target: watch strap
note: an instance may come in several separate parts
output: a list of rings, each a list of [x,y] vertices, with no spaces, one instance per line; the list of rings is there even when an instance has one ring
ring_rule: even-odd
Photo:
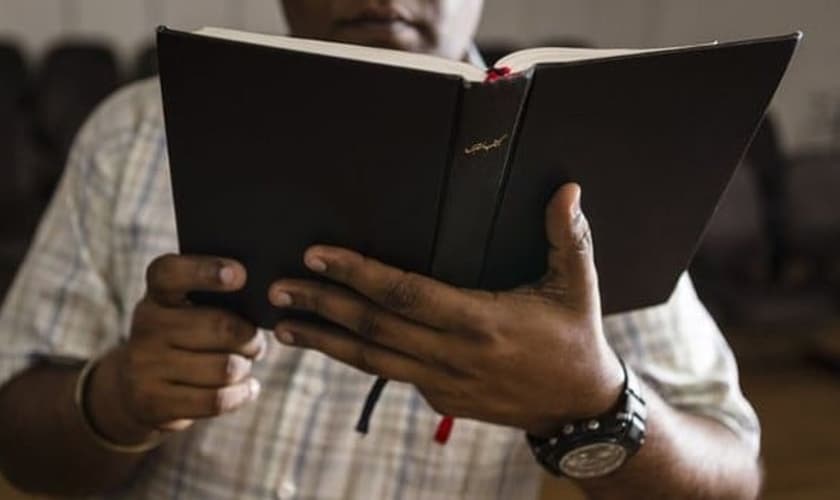
[[[576,477],[563,470],[564,458],[573,451],[597,444],[609,444],[616,445],[613,450],[623,449],[624,456],[619,465],[638,451],[644,443],[646,429],[647,407],[642,395],[641,384],[634,372],[628,368],[623,360],[619,357],[624,374],[625,381],[621,396],[613,409],[600,416],[582,419],[565,424],[556,436],[545,438],[528,435],[527,438],[536,459],[543,467],[554,475]]]

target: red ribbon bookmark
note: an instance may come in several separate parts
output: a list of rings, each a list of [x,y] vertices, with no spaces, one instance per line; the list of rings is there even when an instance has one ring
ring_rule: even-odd
[[[511,75],[512,71],[510,67],[505,66],[498,68],[491,68],[487,70],[486,75],[485,82],[493,82],[497,80]]]
[[[435,436],[435,441],[442,445],[447,443],[451,434],[452,429],[454,425],[454,418],[450,416],[444,416],[438,425],[437,430]]]

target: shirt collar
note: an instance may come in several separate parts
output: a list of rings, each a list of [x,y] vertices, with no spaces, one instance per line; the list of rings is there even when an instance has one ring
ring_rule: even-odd
[[[485,70],[488,69],[487,63],[479,51],[475,43],[471,43],[469,47],[467,53],[467,62],[475,66]]]

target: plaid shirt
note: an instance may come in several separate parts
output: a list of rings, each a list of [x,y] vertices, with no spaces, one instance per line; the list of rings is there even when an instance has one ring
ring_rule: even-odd
[[[353,429],[372,378],[315,352],[282,347],[273,342],[268,357],[254,368],[264,387],[259,400],[236,413],[201,422],[165,443],[138,472],[134,481],[112,497],[138,499],[182,498],[187,499],[346,499],[535,498],[538,494],[541,474],[520,431],[468,420],[459,420],[447,446],[438,445],[432,438],[439,418],[412,386],[392,382],[382,397],[369,435],[361,437]],[[134,306],[144,293],[145,268],[156,255],[178,251],[158,82],[148,81],[122,90],[98,110],[79,135],[61,183],[0,314],[0,384],[38,358],[83,359],[98,356],[128,336]],[[755,414],[740,392],[736,364],[728,345],[698,299],[687,276],[681,279],[672,298],[665,305],[603,319],[610,344],[644,380],[674,407],[718,420],[758,450],[759,428]]]

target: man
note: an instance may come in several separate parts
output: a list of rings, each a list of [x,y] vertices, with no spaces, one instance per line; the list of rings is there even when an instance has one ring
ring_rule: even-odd
[[[84,494],[131,498],[516,498],[534,498],[542,471],[534,454],[552,471],[569,475],[593,498],[753,498],[759,489],[758,423],[740,392],[732,354],[684,277],[664,306],[602,319],[590,237],[576,185],[561,187],[546,209],[549,272],[541,282],[501,294],[459,289],[393,268],[346,249],[316,246],[301,256],[308,267],[344,287],[281,279],[265,291],[276,306],[314,311],[338,326],[286,320],[273,333],[283,345],[269,341],[251,325],[229,312],[192,306],[185,298],[189,290],[233,291],[244,285],[248,270],[224,256],[178,256],[158,89],[153,81],[121,91],[96,113],[79,136],[63,180],[3,310],[0,326],[0,457],[6,477],[25,490],[56,494]],[[450,58],[467,58],[482,6],[481,0],[289,0],[283,3],[293,34],[431,53]],[[353,433],[354,421],[371,379],[371,373],[398,381],[385,391],[368,436]],[[460,417],[446,446],[433,440],[440,414]],[[611,427],[630,413],[633,419],[620,432]],[[645,381],[641,389],[630,382],[635,372]]]

